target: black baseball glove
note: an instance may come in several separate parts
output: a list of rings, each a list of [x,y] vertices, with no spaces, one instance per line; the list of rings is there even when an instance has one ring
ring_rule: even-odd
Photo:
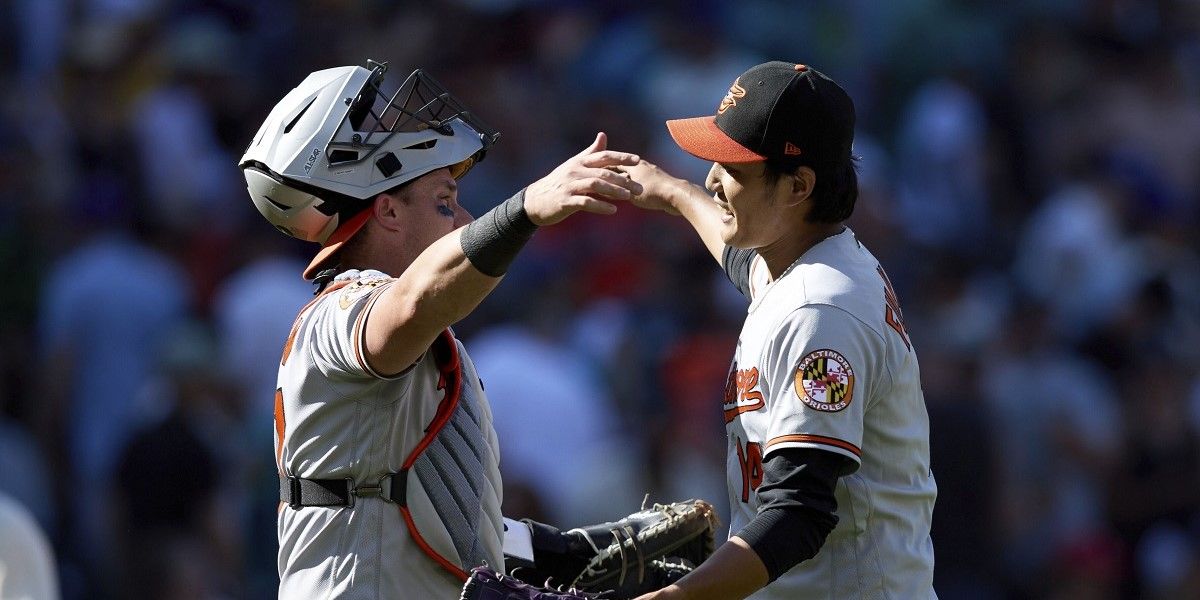
[[[486,566],[473,568],[465,583],[459,600],[589,600],[599,598],[596,594],[587,593],[572,589],[562,590],[544,588],[521,581],[513,577],[498,573]]]
[[[536,567],[512,570],[513,575],[533,584],[566,585],[579,590],[603,594],[606,599],[623,600],[665,587],[687,574],[714,552],[718,520],[709,502],[692,499],[643,509],[615,522],[603,523],[561,532],[540,524],[533,526],[554,531],[550,542],[538,547],[539,537],[544,540],[548,536],[535,534]]]

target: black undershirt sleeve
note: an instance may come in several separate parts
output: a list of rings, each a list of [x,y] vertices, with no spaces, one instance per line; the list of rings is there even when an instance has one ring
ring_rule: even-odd
[[[768,571],[769,581],[774,581],[797,564],[816,555],[829,533],[837,525],[835,490],[838,478],[856,470],[858,464],[848,457],[829,451],[807,448],[785,448],[771,452],[763,466],[763,480],[756,493],[760,504],[757,516],[737,533],[756,553]]]
[[[722,266],[731,281],[744,296],[750,297],[749,279],[750,265],[756,255],[756,251],[752,249],[743,249],[726,246],[722,256]]]

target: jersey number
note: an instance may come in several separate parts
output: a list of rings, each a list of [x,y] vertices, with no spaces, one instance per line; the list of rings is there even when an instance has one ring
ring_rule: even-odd
[[[735,438],[736,446],[742,481],[741,501],[744,503],[749,501],[750,492],[757,489],[762,482],[763,474],[763,465],[761,444],[753,442],[748,442],[743,446],[740,439]]]
[[[286,428],[284,412],[284,399],[281,387],[276,389],[274,397],[274,420],[275,430],[276,456],[277,466],[280,473],[284,472],[282,464],[282,449]]]

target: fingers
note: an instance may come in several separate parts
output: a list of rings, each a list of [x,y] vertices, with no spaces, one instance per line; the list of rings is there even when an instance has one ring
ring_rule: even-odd
[[[622,200],[626,200],[643,192],[642,185],[627,176],[604,169],[592,169],[579,174],[579,178],[574,181],[570,188],[572,194],[599,196]]]
[[[617,171],[610,168],[596,169],[594,173],[595,177],[612,184],[628,190],[634,195],[639,195],[643,192],[643,188],[642,184],[634,180],[629,174]]]
[[[638,164],[640,158],[637,154],[615,151],[604,150],[592,153],[583,157],[580,163],[584,166],[602,168],[621,165],[632,166]]]
[[[590,145],[576,156],[584,156],[605,150],[607,146],[607,135],[603,132],[598,132],[596,137]]]
[[[624,187],[599,179],[594,179],[585,181],[581,189],[577,189],[576,193],[606,198],[622,200],[627,200],[631,198],[635,195],[632,191]]]
[[[588,196],[575,197],[580,201],[580,210],[596,214],[611,215],[617,213],[617,207],[611,203]]]

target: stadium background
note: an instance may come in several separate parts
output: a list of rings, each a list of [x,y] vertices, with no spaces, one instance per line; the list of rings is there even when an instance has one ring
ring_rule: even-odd
[[[275,364],[291,318],[312,292],[298,275],[314,247],[282,238],[252,210],[234,162],[273,103],[312,70],[380,58],[399,76],[423,66],[504,135],[492,154],[464,180],[460,200],[477,215],[606,131],[612,142],[700,182],[707,165],[674,149],[662,120],[711,113],[736,74],[765,59],[812,63],[844,84],[858,103],[861,195],[851,225],[889,270],[922,363],[939,497],[933,528],[941,598],[1200,598],[1200,265],[1196,232],[1200,200],[1200,4],[1194,0],[634,1],[449,0],[421,2],[348,1],[10,0],[0,11],[0,266],[9,283],[0,300],[0,490],[27,504],[54,543],[65,598],[261,598],[273,596],[275,488],[270,421]],[[584,216],[539,233],[499,290],[458,328],[484,377],[502,438],[507,512],[570,526],[627,513],[648,493],[656,500],[701,496],[725,505],[720,397],[743,306],[684,225],[625,206],[612,218]]]

